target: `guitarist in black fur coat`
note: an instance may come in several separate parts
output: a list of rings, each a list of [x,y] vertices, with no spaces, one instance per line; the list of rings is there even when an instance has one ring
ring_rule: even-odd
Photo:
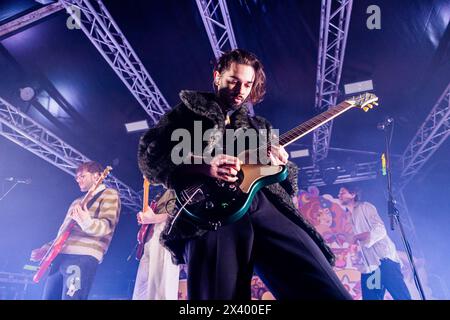
[[[215,230],[205,229],[182,215],[169,218],[161,238],[162,244],[171,251],[174,262],[188,264],[188,298],[193,300],[204,299],[242,299],[247,300],[251,299],[250,282],[255,270],[277,299],[352,299],[333,271],[334,255],[316,230],[303,218],[294,205],[292,198],[297,192],[297,167],[292,162],[288,162],[288,153],[280,146],[270,148],[271,165],[287,165],[289,173],[286,180],[265,187],[258,191],[247,213],[235,223],[222,226]],[[207,176],[228,182],[236,182],[241,163],[235,156],[224,154],[215,155],[209,163],[193,164],[189,161],[178,164],[173,161],[174,148],[177,144],[172,138],[172,133],[178,129],[185,129],[194,136],[194,122],[201,121],[202,130],[213,129],[222,134],[227,129],[271,129],[270,123],[261,116],[250,117],[246,102],[254,104],[262,101],[265,91],[265,76],[262,65],[255,55],[237,48],[221,56],[215,67],[213,75],[214,94],[182,90],[180,94],[181,102],[165,115],[156,126],[148,130],[142,137],[139,144],[138,159],[140,170],[153,183],[159,183],[170,189],[187,173]],[[203,151],[217,143],[215,135],[203,140],[203,133],[195,143],[201,143]],[[203,156],[193,153],[188,158],[195,163],[194,157]]]

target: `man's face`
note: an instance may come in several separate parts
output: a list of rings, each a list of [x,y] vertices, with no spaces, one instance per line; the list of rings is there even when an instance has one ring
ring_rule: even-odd
[[[355,194],[350,193],[346,188],[340,188],[340,190],[338,196],[338,197],[342,204],[346,205],[353,202],[354,198],[355,198]]]
[[[255,72],[252,66],[242,64],[232,63],[229,69],[220,74],[216,71],[214,74],[215,84],[218,88],[218,96],[226,105],[228,107],[232,109],[237,109],[248,97],[252,89],[255,77]]]
[[[96,181],[98,179],[99,175],[98,173],[91,173],[85,170],[82,170],[76,174],[76,178],[75,179],[77,182],[79,186],[81,191],[84,192],[88,191]]]

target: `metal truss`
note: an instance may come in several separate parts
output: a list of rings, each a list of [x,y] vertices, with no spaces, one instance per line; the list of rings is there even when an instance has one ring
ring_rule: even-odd
[[[102,2],[99,0],[60,0],[74,21],[72,27],[81,28],[85,34],[116,73],[150,117],[155,125],[162,115],[169,111],[170,107],[146,69]]]
[[[415,228],[408,210],[403,192],[404,188],[414,177],[448,137],[450,133],[450,83],[444,91],[418,131],[407,147],[401,159],[402,165],[401,175],[399,184],[394,187],[394,198],[396,201],[396,206],[399,211],[399,216],[409,240],[411,246],[414,250],[415,256],[425,257],[420,245]]]
[[[401,188],[405,187],[408,182],[415,176],[427,161],[437,150],[450,134],[450,84],[449,84],[416,134],[407,147],[402,157],[403,166],[401,174]]]
[[[319,113],[324,111],[331,107],[336,105],[344,58],[353,0],[322,0],[321,9],[320,37],[319,42],[318,63],[316,85],[315,110]],[[314,164],[320,161],[327,157],[329,148],[333,122],[331,121],[316,129],[313,133],[313,150],[312,155]]]
[[[27,14],[7,23],[1,26],[0,27],[0,38],[8,35],[28,25],[46,17],[50,15],[63,9],[63,5],[58,2],[56,3],[50,4],[30,13]]]
[[[369,162],[361,163],[355,165],[351,172],[342,167],[336,167],[336,173],[337,177],[333,184],[337,184],[346,183],[369,180],[376,179],[378,175],[380,165],[378,161]],[[316,166],[303,167],[299,172],[299,178],[301,186],[323,186],[327,185],[323,178],[323,170],[322,170]]]
[[[75,177],[77,165],[90,160],[77,150],[66,143],[45,128],[0,97],[0,135],[15,143],[69,174]],[[141,196],[111,174],[105,181],[107,185],[119,190],[122,205],[137,213],[141,208]]]
[[[197,5],[205,27],[212,49],[217,60],[225,51],[238,48],[236,42],[228,10],[226,0],[196,0]]]

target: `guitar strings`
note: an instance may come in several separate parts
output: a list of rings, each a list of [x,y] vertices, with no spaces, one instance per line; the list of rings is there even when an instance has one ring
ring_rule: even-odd
[[[352,105],[343,103],[337,106],[326,111],[318,115],[298,126],[288,131],[280,136],[278,140],[280,142],[280,145],[284,145],[288,142],[302,134],[313,128],[319,124],[327,120],[331,117],[344,110],[344,109],[352,107]],[[203,186],[203,184],[197,184],[183,190],[189,196],[190,194]],[[272,143],[278,141],[274,138],[269,140],[269,142],[264,144],[260,146],[254,150],[255,152],[272,144]]]
[[[202,189],[198,188],[197,189],[185,202],[178,211],[171,222],[167,233],[170,234],[171,231],[175,222],[178,218],[185,207],[192,199],[196,194],[198,192]]]
[[[344,110],[344,109],[352,107],[351,103],[347,105],[343,103],[340,104],[316,116],[311,119],[279,136],[278,140],[280,145],[283,146],[288,143],[288,142],[310,130],[319,124],[327,120],[331,117]],[[274,142],[277,142],[277,138],[269,139],[269,142],[262,145],[254,150],[257,151],[270,145]]]

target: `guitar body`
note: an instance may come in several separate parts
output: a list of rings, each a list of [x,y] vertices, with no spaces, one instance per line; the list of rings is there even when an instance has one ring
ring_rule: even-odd
[[[212,229],[216,229],[221,225],[232,223],[243,217],[248,210],[256,193],[265,186],[285,180],[288,174],[286,166],[275,166],[254,164],[256,165],[242,165],[236,182],[230,183],[221,180],[205,177],[200,179],[197,177],[189,176],[178,184],[180,185],[175,187],[175,191],[177,196],[177,200],[180,206],[184,205],[184,211],[190,219],[199,224]]]
[[[63,233],[55,239],[52,245],[49,249],[40,263],[39,268],[35,275],[34,274],[33,281],[37,284],[45,274],[55,259],[59,254],[63,248],[66,241],[69,237],[72,229],[75,225],[75,221],[71,221],[69,225]]]
[[[152,237],[153,233],[153,225],[147,224],[141,226],[138,232],[137,237],[138,244],[136,250],[136,259],[139,260],[142,258],[144,251],[144,247],[146,242]]]
[[[137,235],[136,260],[140,260],[142,258],[144,251],[145,243],[153,236],[154,228],[154,224],[142,224],[140,228]],[[155,211],[156,209],[156,201],[152,201],[151,205],[149,206]]]
[[[137,236],[136,255],[136,260],[141,260],[142,256],[144,253],[144,249],[145,245],[149,239],[153,236],[153,227],[156,225],[150,224],[143,224],[139,229]],[[143,198],[144,204],[142,208],[143,211],[146,211],[148,206],[148,194],[149,190],[148,188],[150,184],[146,178],[144,181],[144,196]],[[153,211],[156,211],[157,204],[156,200],[151,202],[150,207]]]

